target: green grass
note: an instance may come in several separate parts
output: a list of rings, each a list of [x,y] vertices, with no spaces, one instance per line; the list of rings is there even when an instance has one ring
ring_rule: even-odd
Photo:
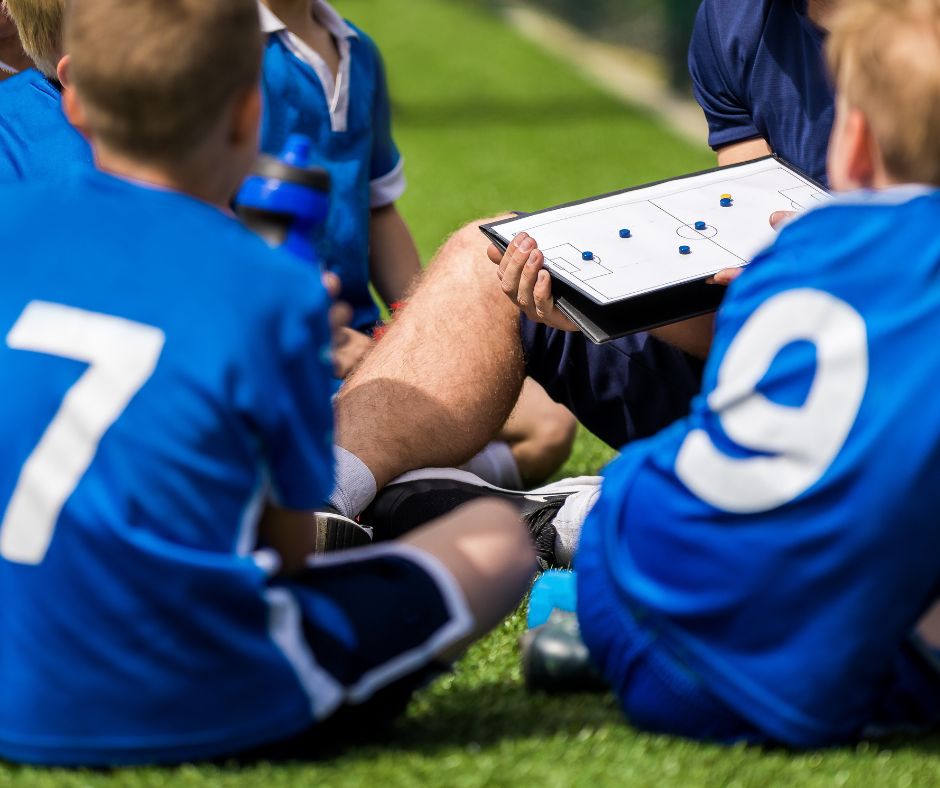
[[[449,231],[476,217],[513,208],[531,209],[711,165],[712,154],[678,141],[643,114],[622,106],[577,77],[570,69],[526,44],[485,11],[485,3],[453,0],[339,0],[340,9],[374,35],[385,53],[394,97],[398,140],[407,158],[410,188],[401,204],[427,260]],[[768,784],[921,786],[940,782],[940,738],[920,739],[810,754],[698,745],[637,732],[625,724],[610,696],[550,697],[526,694],[521,682],[517,641],[524,622],[519,612],[468,654],[453,673],[419,695],[398,727],[378,745],[354,748],[327,761],[301,765],[211,766],[76,773],[0,767],[0,786],[227,786],[364,785],[368,786],[585,785],[720,785],[763,786]],[[609,450],[583,434],[565,473],[594,472],[611,456]]]

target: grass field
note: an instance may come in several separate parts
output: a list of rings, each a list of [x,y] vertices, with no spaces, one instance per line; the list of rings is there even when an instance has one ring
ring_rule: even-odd
[[[328,760],[301,765],[213,766],[74,773],[0,767],[0,788],[4,786],[269,786],[322,785],[337,786],[620,785],[657,786],[718,785],[763,786],[768,784],[921,786],[940,782],[940,738],[929,738],[810,754],[699,745],[637,733],[626,725],[609,696],[542,697],[527,694],[521,684],[517,642],[523,619],[518,613],[468,654],[453,673],[418,696],[401,724],[378,745],[351,749]],[[401,204],[427,260],[447,233],[470,219],[511,208],[533,208],[711,165],[712,154],[676,140],[643,115],[621,105],[577,78],[570,70],[526,44],[485,11],[485,3],[456,0],[338,0],[337,7],[372,33],[385,53],[394,97],[398,141],[407,158],[410,190]],[[611,454],[588,436],[582,434],[566,473],[595,472]]]

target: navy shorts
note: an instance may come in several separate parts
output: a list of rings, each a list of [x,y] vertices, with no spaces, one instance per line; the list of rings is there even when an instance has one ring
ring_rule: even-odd
[[[413,693],[450,667],[438,661],[436,655],[469,636],[474,622],[461,590],[447,570],[432,556],[407,545],[386,544],[312,558],[304,571],[271,585],[275,593],[288,592],[296,604],[302,636],[325,684],[324,701],[318,710],[319,722],[295,736],[235,755],[242,760],[308,758],[331,754],[341,747],[378,737],[405,709]]]
[[[637,333],[597,346],[580,332],[564,332],[534,322],[522,315],[520,329],[527,374],[543,386],[552,399],[568,407],[585,427],[612,447],[618,448],[632,440],[652,435],[688,413],[692,399],[700,390],[703,367],[702,362],[646,333]]]
[[[599,529],[593,528],[583,534],[578,556],[578,615],[582,636],[596,664],[616,694],[626,716],[634,726],[649,731],[694,739],[729,743],[742,741],[763,744],[776,743],[755,723],[745,719],[710,691],[704,680],[666,648],[652,631],[637,620],[621,599],[609,577],[598,536]],[[868,725],[857,733],[857,738],[927,731],[940,726],[940,663],[913,638],[902,645],[895,661],[893,675],[886,684]],[[844,743],[834,739],[819,742],[818,747]]]

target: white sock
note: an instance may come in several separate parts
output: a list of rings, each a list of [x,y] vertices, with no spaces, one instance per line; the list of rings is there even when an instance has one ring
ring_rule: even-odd
[[[581,489],[569,496],[556,515],[552,522],[556,530],[555,553],[556,561],[562,565],[571,565],[577,549],[584,521],[595,504],[601,492],[601,476],[591,479],[587,478],[583,481],[591,481]]]
[[[343,448],[334,445],[335,477],[335,488],[327,502],[347,517],[354,518],[364,510],[375,497],[377,490],[375,478],[367,466],[355,455]]]
[[[518,466],[508,444],[501,441],[493,441],[460,468],[472,473],[493,485],[503,488],[517,490],[522,488],[522,481]]]

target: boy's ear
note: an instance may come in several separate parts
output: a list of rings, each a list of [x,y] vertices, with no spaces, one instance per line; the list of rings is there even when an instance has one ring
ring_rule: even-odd
[[[67,87],[69,84],[70,55],[65,55],[60,60],[57,66],[57,77],[59,82],[63,87]]]
[[[85,113],[84,109],[79,99],[73,86],[69,84],[63,83],[62,102],[63,111],[70,123],[81,133],[87,138],[89,137]],[[62,65],[60,61],[60,70]]]
[[[231,133],[231,143],[236,147],[247,145],[256,147],[260,127],[262,108],[261,86],[254,86],[236,99],[233,109]]]
[[[870,188],[874,185],[881,166],[881,153],[867,117],[859,110],[854,108],[849,110],[845,128],[846,159],[847,175],[851,181],[863,188]]]

